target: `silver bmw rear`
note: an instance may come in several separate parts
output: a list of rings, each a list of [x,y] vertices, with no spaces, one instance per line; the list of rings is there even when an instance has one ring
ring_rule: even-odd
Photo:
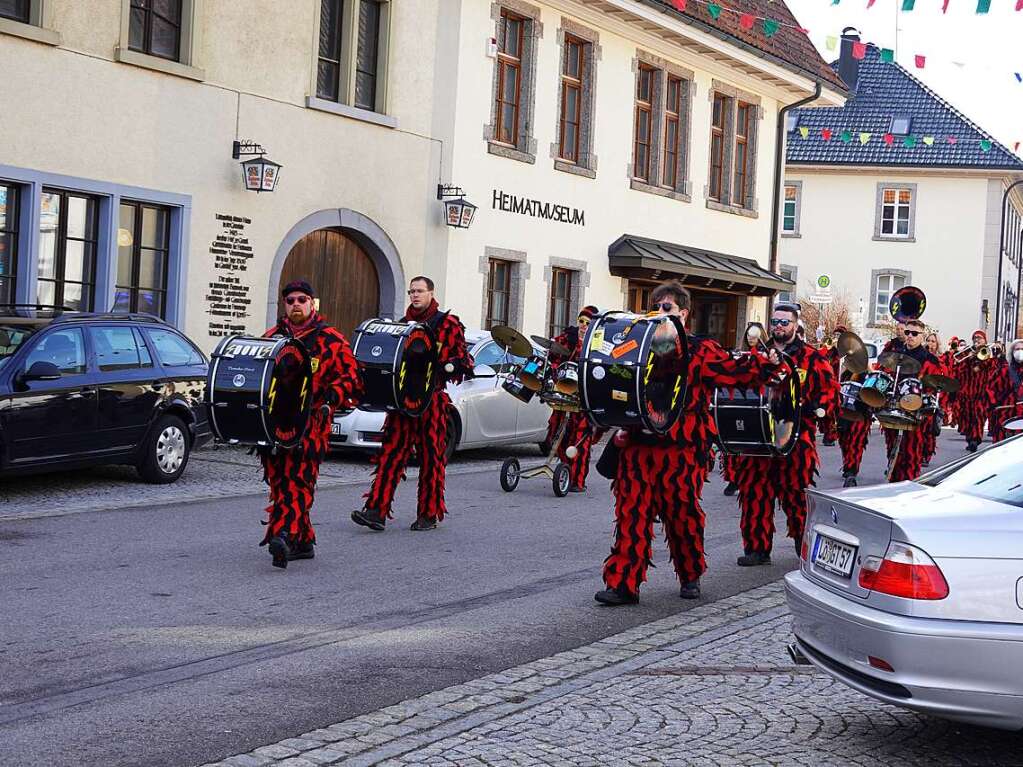
[[[1023,438],[1015,438],[925,475],[919,481],[830,492],[810,491],[808,517],[799,570],[786,575],[785,583],[797,648],[812,663],[849,686],[888,703],[958,721],[1012,730],[1023,729]]]

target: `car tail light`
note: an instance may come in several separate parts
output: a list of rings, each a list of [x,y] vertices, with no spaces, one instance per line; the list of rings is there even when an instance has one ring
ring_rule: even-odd
[[[893,541],[889,545],[883,559],[875,556],[866,557],[861,564],[859,575],[859,585],[863,588],[881,593],[904,598],[926,600],[940,600],[948,596],[949,591],[947,583],[935,562],[923,551],[910,545]]]
[[[868,656],[868,662],[871,667],[888,672],[894,672],[894,668],[885,660],[874,656]]]
[[[811,530],[808,525],[804,531],[801,543],[800,554],[801,561],[808,561]]]

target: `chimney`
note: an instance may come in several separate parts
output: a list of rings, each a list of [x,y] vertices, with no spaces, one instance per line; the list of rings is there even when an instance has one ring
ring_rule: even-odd
[[[861,41],[858,30],[853,27],[846,27],[842,33],[838,73],[851,92],[855,92],[858,78],[860,61],[853,57],[853,44]]]

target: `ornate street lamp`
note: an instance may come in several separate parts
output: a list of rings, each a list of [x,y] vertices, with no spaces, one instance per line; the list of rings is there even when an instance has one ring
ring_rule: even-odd
[[[271,192],[275,191],[279,176],[279,170],[283,166],[271,160],[266,156],[266,151],[257,143],[248,141],[242,142],[234,140],[232,155],[234,159],[240,159],[243,155],[254,157],[240,163],[243,171],[243,180],[247,190],[258,192]]]
[[[450,227],[468,229],[473,221],[477,207],[469,202],[464,197],[464,192],[460,187],[438,184],[437,199],[444,202],[445,212],[445,223]]]

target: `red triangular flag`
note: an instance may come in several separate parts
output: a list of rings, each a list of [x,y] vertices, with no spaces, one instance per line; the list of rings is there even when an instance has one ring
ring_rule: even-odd
[[[948,6],[950,0],[943,0],[942,13],[947,13]]]
[[[1017,0],[1016,6],[1015,9],[1017,11],[1023,11],[1023,0]]]
[[[916,54],[915,57],[915,63],[917,68],[922,69],[925,67],[926,59],[925,55]]]
[[[1018,152],[1020,145],[1021,142],[1017,141],[1014,145],[1014,152]],[[1023,0],[1021,0],[1021,3],[1023,3]]]
[[[886,133],[883,138],[886,145],[890,147],[894,144],[894,135],[890,133]]]
[[[828,141],[832,138],[832,133],[831,129],[826,128],[821,131],[822,138],[824,141]]]
[[[679,11],[686,11],[687,0],[672,0],[674,7]]]
[[[875,1],[876,0],[868,0],[867,7],[869,9],[874,5]]]
[[[948,136],[947,140],[950,145],[955,145],[957,142],[957,138],[954,136]]]
[[[865,43],[859,42],[854,42],[852,48],[852,55],[854,59],[861,60],[865,58],[867,47]]]
[[[756,18],[753,14],[747,13],[743,13],[740,17],[739,23],[741,28],[745,30],[749,30],[753,28]]]

